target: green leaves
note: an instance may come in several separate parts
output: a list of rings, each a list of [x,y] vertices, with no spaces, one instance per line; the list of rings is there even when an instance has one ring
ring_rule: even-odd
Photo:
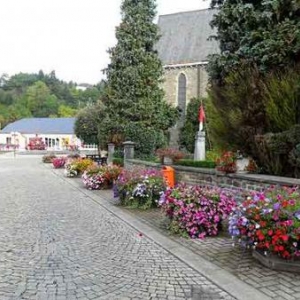
[[[293,0],[244,1],[238,2],[234,0],[229,0],[225,2],[221,1],[212,1],[213,6],[220,5],[220,10],[210,24],[217,29],[217,39],[220,43],[221,53],[212,57],[208,68],[211,80],[223,80],[232,70],[236,70],[241,62],[252,64],[256,64],[262,73],[266,73],[279,67],[292,65],[299,60],[300,48],[300,14],[299,1]]]
[[[163,68],[154,47],[159,38],[158,29],[157,25],[152,22],[156,14],[155,9],[156,5],[154,0],[124,0],[122,4],[122,21],[116,30],[117,44],[114,48],[109,49],[111,61],[106,71],[108,82],[108,99],[107,106],[110,122],[110,129],[115,128],[115,124],[120,125],[119,132],[125,138],[124,134],[130,136],[133,141],[137,143],[137,152],[141,155],[150,155],[155,149],[157,145],[155,132],[164,132],[175,123],[178,113],[176,109],[166,103],[164,99],[164,93],[161,86],[161,79],[163,75]],[[144,134],[141,129],[148,133],[150,132],[154,140],[150,137],[144,139]]]

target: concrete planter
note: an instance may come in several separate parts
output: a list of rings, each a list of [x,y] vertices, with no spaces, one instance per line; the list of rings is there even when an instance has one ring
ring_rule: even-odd
[[[249,162],[249,158],[240,158],[236,160],[237,172],[238,173],[244,174],[249,173],[244,169],[248,166]]]
[[[263,251],[255,250],[253,250],[252,255],[252,256],[265,266],[273,270],[292,272],[300,273],[300,260],[288,260],[282,259],[277,256],[270,254],[266,255],[265,256]]]
[[[173,163],[173,159],[172,158],[167,156],[163,156],[162,160],[162,164],[165,165],[172,165]]]

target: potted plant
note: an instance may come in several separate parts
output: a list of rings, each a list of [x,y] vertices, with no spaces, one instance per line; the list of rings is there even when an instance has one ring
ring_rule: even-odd
[[[225,151],[216,161],[216,168],[218,171],[226,173],[226,174],[231,173],[235,173],[237,170],[237,165],[236,163],[237,157],[235,153],[231,151]]]
[[[238,240],[245,246],[250,247],[267,257],[279,258],[288,260],[295,259],[300,257],[300,192],[295,188],[291,188],[287,187],[278,189],[273,187],[263,192],[254,192],[242,203],[234,210],[229,219],[229,233]]]
[[[157,149],[156,154],[160,159],[162,165],[163,164],[172,164],[172,163],[181,159],[185,156],[184,155],[180,150],[173,148],[169,148],[169,147],[167,148],[163,148]]]
[[[115,197],[119,197],[120,203],[121,205],[128,206],[134,208],[148,209],[157,206],[159,199],[161,195],[166,189],[166,183],[163,176],[162,172],[154,169],[143,169],[135,168],[131,170],[123,170],[115,182],[114,187],[114,193]]]
[[[175,188],[166,190],[160,197],[159,203],[166,215],[170,220],[170,224],[169,228],[171,232],[194,238],[203,238],[206,236],[216,236],[222,227],[222,221],[226,219],[235,207],[236,203],[234,198],[234,194],[218,187],[204,186],[189,186],[185,184],[178,184]]]

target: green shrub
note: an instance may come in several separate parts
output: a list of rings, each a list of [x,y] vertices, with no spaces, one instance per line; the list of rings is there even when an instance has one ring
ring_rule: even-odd
[[[113,158],[113,161],[112,161],[114,165],[117,165],[123,167],[124,165],[124,163],[123,158],[118,158],[120,157],[116,158]]]
[[[163,147],[166,145],[166,138],[163,132],[159,131],[154,128],[148,127],[140,123],[129,122],[125,127],[125,139],[135,142],[135,157],[140,159],[147,158],[147,159],[155,157],[155,149]]]
[[[216,167],[216,163],[212,161],[196,161],[185,159],[184,160],[180,160],[176,162],[175,161],[175,165],[187,166],[201,168],[214,168]]]
[[[198,113],[201,102],[206,103],[206,99],[192,98],[189,103],[187,107],[186,118],[183,126],[180,131],[179,139],[179,143],[182,148],[186,148],[189,152],[193,153],[194,151],[195,141],[195,137],[196,133],[199,129]]]
[[[289,130],[274,134],[270,133],[269,134],[261,135],[256,136],[255,141],[255,145],[259,164],[262,168],[262,172],[274,175],[283,176],[300,177],[300,132],[300,125],[296,125]]]

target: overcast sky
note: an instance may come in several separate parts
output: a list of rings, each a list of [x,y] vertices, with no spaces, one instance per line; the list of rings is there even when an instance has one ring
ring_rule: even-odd
[[[120,10],[121,0],[1,0],[0,21],[1,34],[0,39],[0,75],[4,73],[11,75],[21,72],[37,73],[41,69],[47,73],[55,69],[58,78],[68,81],[82,82],[95,84],[103,78],[101,70],[107,66],[109,59],[107,49],[115,45],[115,28],[120,22]],[[157,0],[157,7],[158,15],[205,8],[209,7],[209,0]]]

